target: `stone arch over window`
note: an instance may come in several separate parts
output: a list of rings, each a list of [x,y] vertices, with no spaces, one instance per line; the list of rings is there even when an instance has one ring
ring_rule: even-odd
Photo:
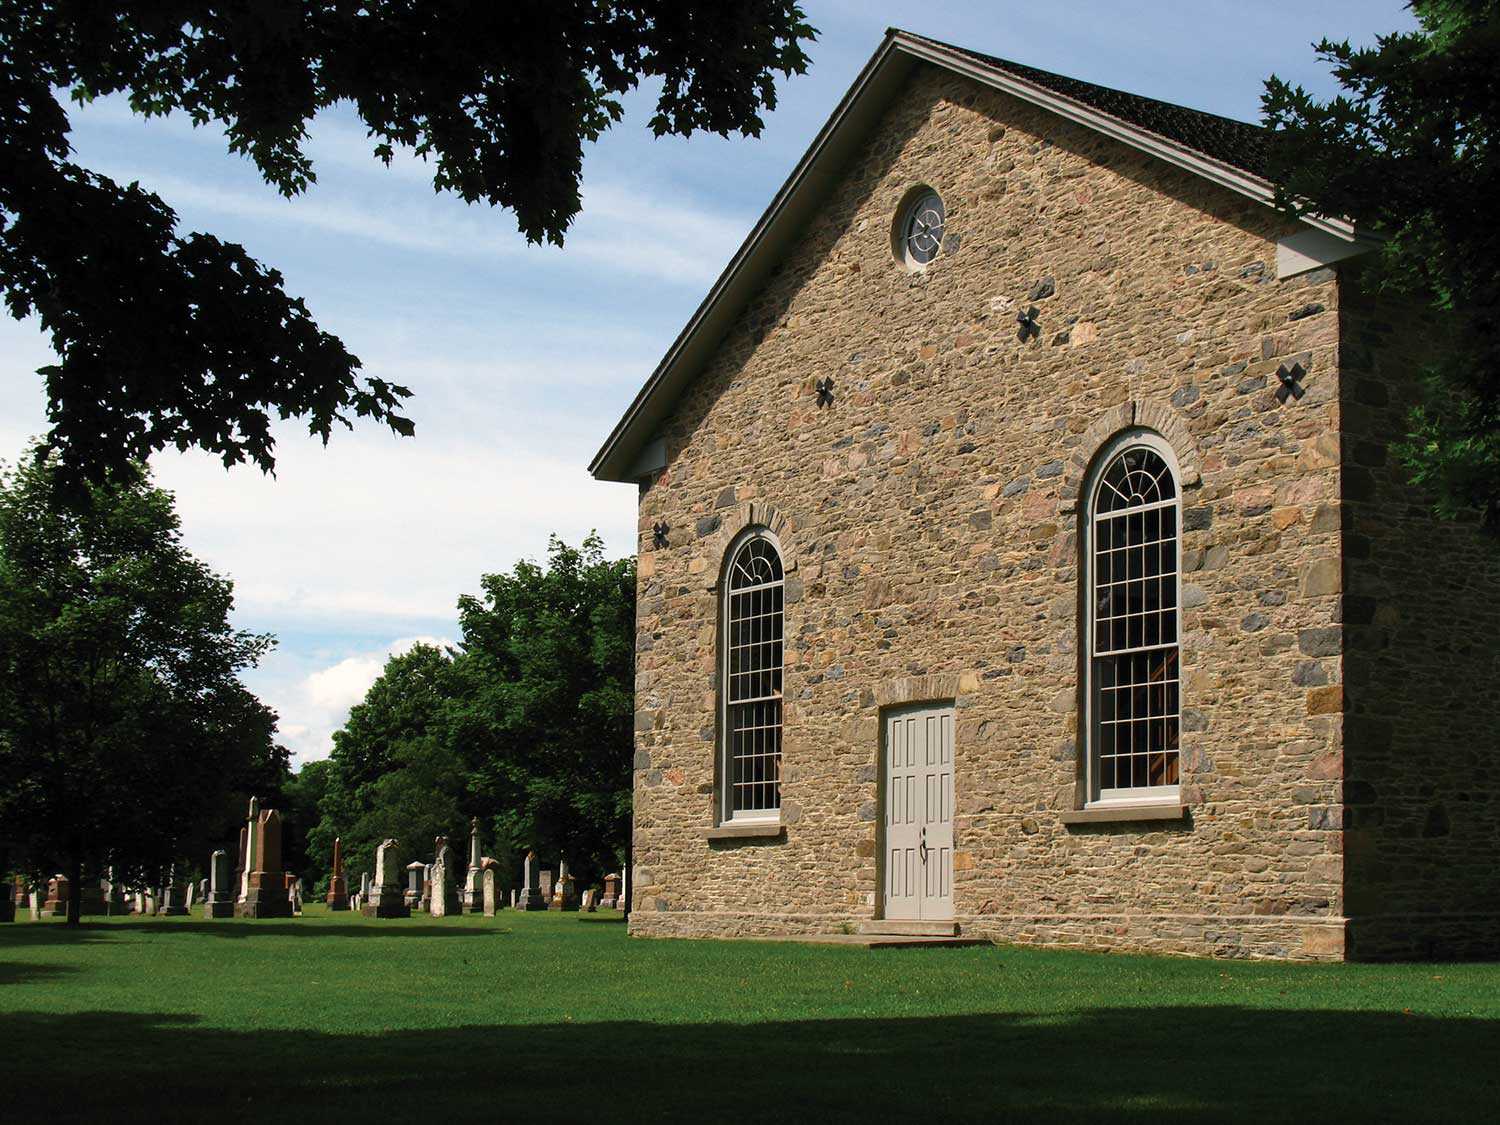
[[[1180,792],[1181,674],[1181,555],[1183,470],[1173,445],[1158,430],[1132,425],[1116,433],[1100,447],[1084,475],[1080,499],[1081,588],[1080,649],[1083,659],[1084,798],[1090,807],[1178,802]]]
[[[1191,490],[1202,484],[1202,460],[1195,439],[1175,410],[1161,403],[1148,399],[1132,399],[1103,413],[1084,431],[1073,453],[1066,462],[1059,492],[1060,506],[1064,513],[1086,510],[1080,499],[1089,472],[1102,448],[1119,434],[1134,427],[1154,431],[1170,448],[1176,461],[1179,487]]]
[[[753,523],[733,538],[725,552],[719,584],[719,632],[718,799],[721,824],[779,820],[781,804],[782,738],[784,719],[785,609],[786,583],[780,542],[769,527]]]

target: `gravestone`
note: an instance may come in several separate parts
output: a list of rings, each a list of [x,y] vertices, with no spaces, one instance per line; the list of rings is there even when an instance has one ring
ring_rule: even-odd
[[[164,916],[182,916],[188,914],[188,908],[185,902],[185,894],[183,886],[175,876],[175,865],[169,869],[159,902],[159,911]]]
[[[512,888],[510,892],[510,905],[513,910],[517,907],[518,893],[516,889]]]
[[[107,870],[105,879],[101,883],[105,913],[112,916],[126,913],[127,909],[124,890],[119,881],[115,880],[114,869],[111,865]]]
[[[141,890],[137,890],[133,896],[133,913],[137,915],[144,915],[148,913],[147,904],[147,898],[145,892]]]
[[[498,873],[495,867],[484,867],[481,872],[481,908],[485,917],[494,917],[499,905],[497,887],[497,881]]]
[[[465,874],[464,888],[461,898],[461,909],[467,913],[477,913],[483,908],[481,880],[481,854],[479,819],[475,816],[470,823],[471,833],[469,843],[468,863]]]
[[[550,904],[554,893],[554,877],[551,869],[542,869],[539,874],[540,886],[540,892],[545,906]]]
[[[42,916],[42,910],[44,902],[43,893],[39,888],[33,888],[30,895],[30,902],[31,920],[36,921],[40,920]]]
[[[186,908],[185,913],[190,913],[193,906],[196,900],[197,883],[190,880],[185,884],[184,905]]]
[[[522,889],[515,908],[525,911],[537,911],[547,909],[547,899],[542,888],[537,867],[537,858],[534,851],[529,851],[524,859]],[[543,873],[546,877],[550,883],[550,873]]]
[[[231,876],[228,853],[222,849],[213,852],[211,858],[208,892],[203,903],[203,918],[214,919],[231,917],[234,912],[234,904],[231,890]]]
[[[247,918],[286,918],[293,914],[287,892],[286,877],[281,864],[281,819],[275,809],[259,810],[257,801],[252,797],[250,804],[249,842],[244,897],[236,903],[235,916]]]
[[[432,880],[430,912],[433,917],[443,917],[459,913],[459,901],[457,891],[454,885],[455,863],[453,852],[445,837],[436,838],[437,852],[432,869]]]
[[[245,869],[248,856],[248,845],[249,833],[247,827],[241,826],[239,834],[238,852],[233,875],[233,883],[229,889],[232,902],[236,902],[243,898],[245,888],[244,883]]]
[[[43,900],[42,917],[66,917],[67,903],[69,888],[69,880],[59,873],[48,880],[45,899]]]
[[[402,859],[399,842],[395,839],[386,839],[376,848],[374,880],[369,882],[369,875],[364,876],[368,890],[364,896],[361,911],[367,918],[408,918],[411,913],[401,885]]]
[[[349,909],[349,893],[345,876],[340,837],[336,837],[333,845],[332,868],[326,902],[329,911],[344,911]]]
[[[563,911],[576,911],[580,907],[574,880],[569,870],[567,860],[560,860],[558,876],[548,907],[549,909]]]
[[[619,903],[619,884],[620,880],[618,874],[607,874],[604,878],[604,890],[599,905],[605,909],[616,909]]]
[[[423,883],[419,908],[430,913],[433,868],[433,864],[425,864],[423,870]]]
[[[404,902],[408,909],[414,909],[420,906],[422,899],[422,894],[425,871],[425,865],[419,861],[414,861],[405,868],[407,879],[407,885],[404,895]]]
[[[258,867],[257,849],[258,845],[260,809],[258,799],[253,796],[249,802],[247,824],[242,830],[241,864],[239,874],[239,886],[236,903],[237,907],[247,901],[251,870]]]
[[[298,878],[293,879],[287,893],[293,916],[300,917],[302,913],[303,901],[303,883],[299,876]]]

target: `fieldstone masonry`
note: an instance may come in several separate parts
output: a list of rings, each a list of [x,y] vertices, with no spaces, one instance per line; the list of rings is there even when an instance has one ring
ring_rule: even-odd
[[[1493,951],[1500,937],[1500,800],[1495,792],[1493,718],[1500,679],[1500,554],[1467,523],[1436,526],[1390,456],[1425,340],[1404,315],[1362,296],[1354,267],[1276,279],[1276,239],[1296,228],[1270,209],[1041,109],[932,67],[922,67],[662,426],[668,466],[641,486],[632,932],[644,935],[821,934],[878,914],[881,709],[931,699],[956,707],[954,910],[963,931],[1006,941],[1248,957],[1326,959]],[[1183,483],[1183,820],[1064,824],[1079,802],[1079,490],[1095,452],[1114,434],[1135,428],[1158,432],[1177,454]],[[717,586],[727,543],[749,526],[769,527],[783,546],[787,635],[781,837],[714,840]],[[914,184],[932,184],[947,203],[947,244],[920,274],[893,260],[890,232],[897,206]],[[1303,397],[1277,398],[1279,365],[1301,364]],[[1018,340],[1016,312],[1033,304],[1040,333]],[[831,375],[835,401],[819,408],[814,383]]]

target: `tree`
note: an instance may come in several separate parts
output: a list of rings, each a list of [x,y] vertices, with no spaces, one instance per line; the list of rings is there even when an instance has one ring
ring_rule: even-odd
[[[311,846],[309,835],[319,821],[318,807],[326,791],[330,762],[319,760],[305,763],[295,775],[289,773],[281,787],[279,808],[283,819],[282,857],[286,870],[300,872],[312,894],[321,895],[327,891],[325,881],[331,859],[331,847],[328,854],[318,854]],[[243,819],[243,805],[240,811]]]
[[[545,568],[529,561],[481,580],[483,595],[459,598],[462,643],[452,652],[425,645],[393,658],[334,739],[327,785],[310,846],[321,855],[342,835],[346,854],[365,862],[385,836],[396,836],[415,851],[440,833],[464,842],[471,816],[486,824],[497,858],[532,847],[566,857],[584,879],[618,863],[628,837],[632,759],[635,560],[607,561],[599,538],[590,535],[578,549],[552,540]]]
[[[184,549],[172,498],[137,468],[131,479],[91,486],[63,504],[56,459],[27,455],[15,469],[0,472],[0,780],[0,822],[37,873],[61,861],[72,885],[67,920],[78,922],[83,874],[111,864],[118,878],[154,877],[182,855],[185,842],[206,836],[221,816],[231,785],[276,763],[275,715],[242,686],[237,673],[259,661],[273,639],[231,628],[232,585]]]
[[[1379,37],[1375,46],[1356,50],[1347,42],[1320,41],[1314,48],[1332,67],[1345,93],[1324,103],[1272,76],[1263,99],[1266,123],[1277,130],[1271,156],[1280,205],[1291,214],[1313,213],[1345,217],[1385,238],[1373,276],[1378,286],[1397,293],[1426,296],[1435,322],[1423,329],[1451,342],[1445,359],[1427,370],[1422,400],[1411,416],[1410,434],[1396,450],[1415,481],[1433,489],[1441,515],[1480,510],[1493,528],[1500,519],[1500,227],[1492,220],[1500,185],[1496,146],[1500,123],[1500,3],[1495,0],[1411,0],[1418,30]]]
[[[518,562],[511,573],[483,576],[481,597],[460,597],[459,612],[465,658],[459,668],[469,687],[456,719],[457,738],[481,750],[473,781],[476,795],[494,809],[497,832],[517,851],[533,845],[566,855],[582,876],[619,861],[629,835],[633,749],[635,618],[635,559],[605,560],[602,541],[592,534],[576,550],[553,537],[545,569],[529,561]]]
[[[506,4],[270,0],[258,4],[123,0],[84,5],[57,0],[11,0],[0,7],[0,286],[13,316],[38,315],[61,361],[44,369],[52,429],[46,441],[66,474],[96,481],[168,445],[208,449],[230,465],[249,459],[268,472],[274,467],[271,415],[302,418],[326,443],[334,424],[365,416],[409,435],[412,423],[398,412],[409,390],[374,378],[359,379],[359,360],[316,324],[303,301],[284,292],[281,275],[206,233],[179,233],[171,207],[136,184],[122,185],[69,161],[68,116],[58,92],[80,103],[120,92],[146,117],[182,111],[197,125],[222,124],[231,152],[250,158],[268,183],[288,198],[307,189],[316,174],[303,150],[308,122],[322,109],[350,102],[368,127],[373,153],[389,163],[398,144],[433,162],[434,188],[511,209],[528,241],[560,243],[579,208],[583,147],[623,116],[621,97],[645,79],[661,84],[650,126],[656,134],[760,134],[763,110],[776,106],[775,74],[803,73],[808,61],[800,45],[815,35],[792,0],[726,0],[710,5],[658,0],[512,0]]]
[[[372,870],[376,847],[387,837],[396,837],[415,854],[438,834],[459,834],[466,819],[460,806],[466,769],[452,745],[446,709],[459,692],[450,654],[434,646],[421,644],[390,659],[362,702],[353,707],[343,728],[335,733],[316,825],[308,834],[308,849],[317,857],[330,856],[334,837],[340,837],[348,870]]]

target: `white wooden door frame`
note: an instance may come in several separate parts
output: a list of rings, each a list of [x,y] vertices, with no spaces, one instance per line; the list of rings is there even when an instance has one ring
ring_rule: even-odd
[[[948,921],[953,918],[954,707],[946,701],[887,708],[881,715],[881,828],[879,876],[881,917],[890,920]]]

